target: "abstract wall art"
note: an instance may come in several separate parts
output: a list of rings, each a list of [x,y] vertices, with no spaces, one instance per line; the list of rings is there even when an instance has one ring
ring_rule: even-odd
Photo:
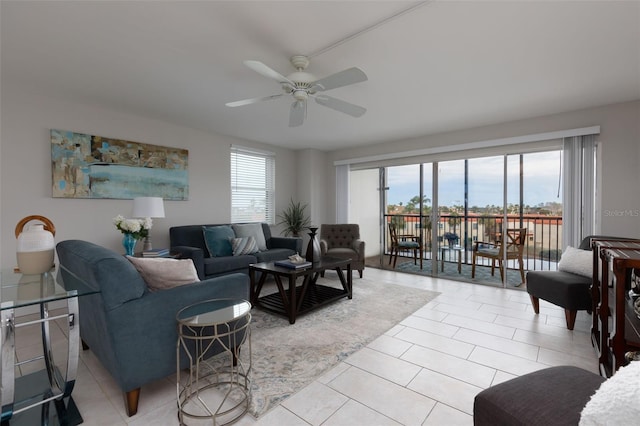
[[[131,199],[141,196],[161,197],[167,200],[188,200],[188,150],[115,139],[69,131],[51,129],[51,150],[53,183],[51,195],[55,198],[94,198]]]

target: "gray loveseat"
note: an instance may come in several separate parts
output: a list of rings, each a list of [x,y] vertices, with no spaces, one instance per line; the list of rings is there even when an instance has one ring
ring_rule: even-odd
[[[248,267],[250,263],[266,262],[285,259],[296,253],[302,254],[302,239],[297,237],[276,237],[271,235],[269,224],[261,223],[267,250],[261,251],[251,254],[236,256],[211,257],[205,241],[203,227],[233,226],[233,224],[212,224],[176,226],[170,228],[170,241],[171,251],[180,254],[182,258],[188,258],[193,260],[200,279],[224,275],[238,272],[248,274]]]
[[[148,383],[176,373],[177,312],[184,307],[204,300],[228,298],[249,300],[249,281],[247,275],[235,274],[193,283],[160,291],[151,292],[138,271],[123,255],[89,242],[76,240],[58,242],[57,249],[60,264],[87,283],[100,289],[101,293],[79,297],[80,325],[80,334],[84,347],[88,346],[113,378],[124,393],[127,414],[132,417],[137,411],[140,387]],[[61,267],[60,272],[65,281],[76,279]],[[188,366],[186,357],[181,357],[182,369]]]

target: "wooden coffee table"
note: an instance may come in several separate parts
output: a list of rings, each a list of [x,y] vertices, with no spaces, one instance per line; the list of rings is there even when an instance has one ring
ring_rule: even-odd
[[[289,319],[290,324],[294,324],[297,316],[344,297],[352,298],[352,282],[351,259],[346,259],[325,257],[310,267],[303,269],[293,269],[277,266],[272,262],[258,263],[249,265],[251,300],[252,305],[285,316]],[[324,270],[336,270],[342,288],[333,287],[317,284],[317,279]],[[260,297],[266,278],[270,275],[274,277],[278,291],[274,293]],[[296,282],[299,277],[303,277],[302,285],[296,286]],[[284,283],[285,279],[288,284],[286,289]]]

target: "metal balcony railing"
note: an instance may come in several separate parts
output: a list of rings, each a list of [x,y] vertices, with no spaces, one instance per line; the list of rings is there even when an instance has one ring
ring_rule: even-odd
[[[477,241],[496,244],[500,239],[504,215],[475,214],[466,216],[453,214],[441,214],[433,225],[430,217],[413,214],[385,214],[384,254],[390,254],[390,240],[388,224],[393,222],[396,226],[399,234],[410,234],[420,238],[424,246],[423,259],[432,259],[432,249],[447,246],[460,246],[461,250],[462,262],[468,264],[472,263],[472,251]],[[561,254],[562,240],[562,217],[558,216],[536,215],[507,215],[507,228],[527,228],[527,234],[523,257],[525,270],[556,270]],[[437,230],[435,241],[433,241],[432,230],[435,224]],[[509,261],[507,268],[516,267],[516,261]],[[488,264],[488,260],[484,260],[484,264]]]

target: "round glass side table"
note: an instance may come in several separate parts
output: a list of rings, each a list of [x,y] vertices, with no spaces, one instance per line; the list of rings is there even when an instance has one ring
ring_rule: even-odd
[[[237,299],[214,299],[197,303],[184,308],[177,313],[176,318],[178,323],[177,360],[177,388],[178,416],[181,425],[185,424],[185,417],[212,420],[214,425],[224,425],[234,423],[247,412],[250,404],[251,340],[250,334],[251,305],[248,301]]]

